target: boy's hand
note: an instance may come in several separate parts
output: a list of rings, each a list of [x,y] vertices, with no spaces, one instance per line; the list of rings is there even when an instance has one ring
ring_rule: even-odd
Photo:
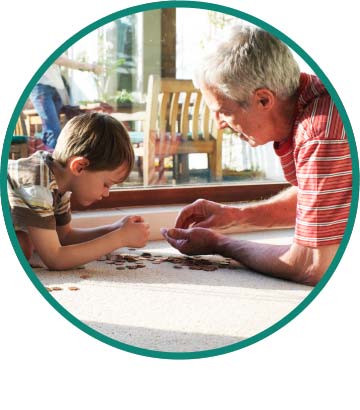
[[[127,221],[129,217],[127,216],[128,217],[124,217],[111,224],[111,231],[119,229],[121,229]]]
[[[117,229],[121,237],[122,246],[139,247],[144,247],[148,240],[150,232],[149,224],[144,222],[143,218],[139,216],[128,216],[117,222],[119,225]]]

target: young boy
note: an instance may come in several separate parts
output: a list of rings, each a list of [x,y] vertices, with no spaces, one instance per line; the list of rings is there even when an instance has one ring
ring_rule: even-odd
[[[109,195],[110,187],[125,180],[131,171],[134,161],[134,155],[128,134],[122,124],[110,116],[98,113],[93,113],[76,116],[66,124],[59,137],[55,150],[52,155],[44,151],[39,151],[27,158],[9,161],[8,172],[8,194],[13,221],[19,242],[25,255],[29,261],[34,248],[49,269],[58,270],[66,269],[86,263],[123,246],[144,247],[149,237],[149,227],[140,216],[126,217],[112,224],[95,228],[81,229],[71,227],[70,195],[83,205],[88,205]]]

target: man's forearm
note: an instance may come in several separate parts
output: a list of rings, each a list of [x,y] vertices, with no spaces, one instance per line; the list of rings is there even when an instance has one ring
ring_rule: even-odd
[[[297,187],[292,187],[283,191],[271,198],[263,201],[250,203],[241,207],[232,209],[232,219],[245,228],[285,228],[295,226],[297,197]]]
[[[270,276],[289,280],[310,285],[315,285],[321,276],[313,270],[314,260],[311,250],[302,253],[294,252],[291,245],[277,245],[257,243],[244,240],[236,240],[227,236],[221,236],[215,249],[215,253],[228,257],[238,261],[245,266],[260,273]]]
[[[290,246],[288,245],[272,245],[256,243],[244,240],[237,240],[227,236],[223,236],[219,241],[216,252],[222,256],[231,258],[238,261],[245,266],[259,272],[273,276],[283,277],[289,273],[289,266],[280,259],[289,250]]]

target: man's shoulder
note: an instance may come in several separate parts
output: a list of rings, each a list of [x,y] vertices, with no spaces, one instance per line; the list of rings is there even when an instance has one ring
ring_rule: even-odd
[[[316,97],[307,104],[297,118],[297,125],[295,135],[295,141],[300,144],[310,140],[342,140],[346,139],[344,128],[340,115],[330,95],[326,92]]]

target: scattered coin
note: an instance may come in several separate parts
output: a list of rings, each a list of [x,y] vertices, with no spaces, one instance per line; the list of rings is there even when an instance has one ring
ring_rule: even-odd
[[[79,288],[75,286],[70,286],[67,288],[71,291],[77,291],[81,288]]]
[[[150,257],[153,255],[149,252],[143,252],[141,255],[141,256],[146,257]]]
[[[124,270],[127,269],[123,266],[117,266],[116,269],[119,270]]]
[[[53,291],[52,290],[52,288],[46,287],[44,288],[49,292]]]
[[[202,270],[207,271],[214,271],[218,269],[218,267],[214,265],[211,266],[209,265],[205,266],[202,266]]]
[[[60,291],[64,289],[60,287],[55,287],[57,286],[51,288],[53,292],[54,291]]]
[[[176,265],[174,265],[173,268],[176,269],[182,269],[182,266]]]
[[[124,255],[124,259],[128,262],[135,262],[137,259],[135,256],[129,255]]]

